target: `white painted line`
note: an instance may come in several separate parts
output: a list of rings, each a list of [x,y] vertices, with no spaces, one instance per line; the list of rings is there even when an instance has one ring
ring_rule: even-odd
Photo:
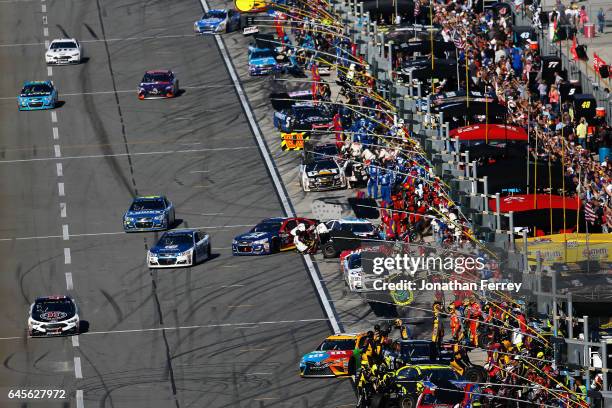
[[[58,145],[54,145],[54,153],[56,158],[61,157],[61,153],[60,146]]]
[[[257,142],[261,153],[267,166],[276,190],[281,200],[285,214],[290,217],[295,217],[295,214],[288,198],[269,152],[260,131],[258,127],[244,91],[220,35],[216,34],[214,36],[234,85],[243,108]],[[304,257],[312,281],[317,291],[326,315],[328,318],[333,331],[338,334],[341,330],[339,324],[335,316],[334,310],[326,294],[325,290],[312,261],[311,257],[307,255]],[[207,12],[210,10],[206,0],[200,0],[203,9]]]
[[[58,183],[58,194],[61,198],[61,196],[65,196],[64,184],[65,183],[62,182]]]
[[[63,237],[60,235],[50,235],[46,236],[33,236],[27,237],[5,238],[0,238],[0,242],[6,242],[16,240],[16,241],[25,240],[46,239],[59,238]],[[195,229],[220,229],[218,230],[252,227],[254,224],[240,224],[238,225],[207,226],[202,226],[192,227]],[[127,234],[123,231],[119,231],[115,232],[86,233],[78,234],[71,234],[70,236],[71,238],[82,237],[103,236],[112,235],[123,235]],[[232,249],[230,247],[215,248],[213,249]],[[231,267],[238,267],[236,266],[228,266]],[[63,184],[62,182],[57,184]]]
[[[77,408],[84,408],[84,401],[83,394],[83,390],[77,390],[76,393],[76,402]]]
[[[48,24],[48,20],[46,15],[44,15],[42,16],[43,24],[46,25]]]
[[[53,71],[51,66],[48,66],[47,69],[47,74],[49,77],[53,76]]]
[[[57,123],[57,113],[54,111],[52,111],[51,114],[51,119],[52,123]]]
[[[177,35],[165,35],[153,36],[133,37],[115,38],[111,38],[104,40],[80,40],[79,43],[103,43],[104,41],[108,42],[127,41],[133,41],[152,40],[163,39],[186,38],[188,37],[193,38],[198,38],[192,34],[179,34]],[[10,43],[0,44],[0,48],[5,47],[37,46],[43,44],[39,42],[37,43]]]
[[[43,30],[43,34],[46,38],[47,37],[49,36],[49,32],[48,27],[44,27]]]
[[[79,379],[83,378],[82,374],[81,361],[80,357],[74,357],[74,364],[75,376],[78,380]]]
[[[76,336],[72,336],[71,339],[73,347],[79,347],[79,339],[78,335],[74,335]]]
[[[66,241],[67,239],[68,241],[70,237],[69,232],[69,228],[67,224],[63,224],[62,227],[62,239]]]
[[[225,288],[238,287],[243,287],[246,285],[240,284],[234,284],[230,285],[222,285],[221,288]]]
[[[62,93],[62,97],[82,96],[99,95],[109,95],[117,93],[133,93],[136,97],[136,91],[133,89],[126,89],[128,90],[106,91],[76,92],[77,93]],[[229,88],[233,88],[233,84],[229,84],[225,85],[203,85],[185,86],[181,86],[181,89],[189,90],[210,89]],[[200,109],[199,112],[218,112],[223,111],[220,109]],[[3,97],[0,97],[0,100],[12,100],[16,97],[12,96],[7,96]],[[201,144],[201,142],[190,142],[184,144]],[[190,117],[189,120],[193,120]]]
[[[223,215],[225,213],[200,213],[200,215],[205,216]]]
[[[71,253],[70,248],[64,248],[64,258],[65,264],[71,264]]]
[[[257,148],[253,146],[245,146],[241,147],[206,148],[198,149],[172,150],[167,151],[139,152],[131,153],[131,156],[167,155],[185,153],[183,154],[188,154],[205,152],[228,151],[250,150]],[[90,155],[78,156],[64,156],[62,160],[83,159],[118,157],[123,157],[128,155],[128,153],[119,153],[115,154]],[[48,157],[46,158],[18,159],[14,160],[4,160],[0,161],[0,164],[10,164],[43,161],[49,161],[56,160],[58,158]]]
[[[42,13],[46,13],[47,11],[47,7],[44,3],[41,7],[41,9]]]
[[[59,131],[57,127],[53,127],[52,130],[53,134],[53,138],[54,140],[58,140],[59,138]]]
[[[48,49],[50,44],[50,41],[49,40],[45,40],[44,44],[46,49]]]
[[[67,208],[66,203],[62,202],[58,205],[60,205],[60,217],[62,218],[66,218],[67,216]]]
[[[71,272],[67,272],[66,274],[65,272],[66,284],[67,290],[73,290],[74,286],[73,285],[73,279],[72,274]]]
[[[63,176],[63,167],[62,163],[56,163],[56,170],[58,178]]]
[[[208,173],[211,171],[209,170],[192,170],[194,171],[190,171],[190,173]]]

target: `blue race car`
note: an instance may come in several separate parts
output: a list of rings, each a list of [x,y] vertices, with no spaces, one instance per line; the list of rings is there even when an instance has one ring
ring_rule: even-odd
[[[175,210],[173,205],[165,196],[146,196],[142,197],[136,197],[123,217],[123,226],[125,232],[142,231],[157,231],[170,229],[175,222]]]
[[[193,266],[202,261],[211,257],[211,243],[210,236],[203,231],[191,229],[184,229],[165,232],[154,247],[149,250],[147,254],[147,263],[149,268],[173,268],[178,267]]]
[[[18,110],[34,110],[53,109],[56,107],[58,100],[58,93],[54,86],[52,81],[26,81],[18,97]]]
[[[216,34],[225,32],[226,33],[240,29],[240,14],[236,11],[232,9],[229,10],[225,9],[211,9],[202,16],[202,18],[194,23],[194,31],[198,34]]]
[[[329,130],[333,125],[333,117],[336,111],[327,104],[315,104],[312,102],[304,102],[295,104],[289,108],[274,112],[273,119],[273,126],[283,132],[303,131],[318,130]]]
[[[307,227],[316,223],[314,220],[303,218],[290,218],[276,217],[274,218],[264,219],[247,233],[235,237],[232,243],[232,251],[233,255],[266,255],[282,251],[290,250],[295,247],[290,231],[296,227],[300,223],[304,223]]]
[[[267,75],[271,73],[277,73],[281,72],[282,68],[281,64],[277,60],[277,55],[276,51],[270,48],[249,48],[248,56],[249,72],[249,76],[256,76]]]

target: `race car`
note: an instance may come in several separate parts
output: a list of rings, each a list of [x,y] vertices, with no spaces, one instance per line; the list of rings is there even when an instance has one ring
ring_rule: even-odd
[[[78,309],[73,299],[67,296],[49,296],[36,298],[29,310],[28,327],[28,333],[30,337],[39,336],[50,336],[73,335],[79,334],[79,328],[80,322],[78,314]]]
[[[50,43],[45,55],[46,64],[53,64],[57,65],[68,64],[78,64],[82,61],[83,55],[82,45],[75,39],[71,38],[69,39],[55,39]]]
[[[145,196],[141,197],[136,197],[123,217],[123,227],[125,232],[142,231],[157,231],[170,229],[175,222],[175,210],[173,204],[164,196]]]
[[[196,34],[216,34],[225,32],[226,33],[240,29],[240,14],[236,11],[232,9],[211,9],[202,16],[202,18],[194,23],[194,30]]]
[[[271,73],[276,73],[280,72],[282,68],[280,63],[277,60],[277,54],[275,50],[271,48],[250,48],[248,54],[249,76],[258,76],[267,75]]]
[[[201,261],[211,258],[211,240],[209,234],[199,230],[191,229],[184,229],[165,232],[154,247],[149,250],[147,254],[147,263],[149,268],[170,268],[190,266],[194,266]]]
[[[300,185],[304,192],[315,191],[322,191],[347,188],[347,182],[344,167],[339,164],[335,159],[324,159],[317,161],[313,161],[307,164],[303,164],[299,166],[300,178]]]
[[[152,70],[146,72],[143,77],[139,86],[138,93],[138,98],[142,100],[146,99],[161,98],[168,98],[177,97],[179,90],[179,82],[174,73],[169,70]]]
[[[341,267],[344,279],[351,292],[357,292],[364,289],[364,282],[365,276],[361,260],[361,252],[352,252],[341,260]]]
[[[284,132],[319,130],[328,130],[332,128],[333,124],[334,109],[325,104],[304,103],[294,105],[289,109],[274,112],[273,121],[274,127]]]
[[[305,354],[300,361],[300,377],[333,377],[351,375],[355,373],[355,362],[353,356],[353,351],[356,346],[362,348],[367,337],[365,333],[359,334],[338,334],[332,335],[326,338],[315,351]]]
[[[433,364],[416,364],[414,365],[408,365],[396,370],[395,375],[397,385],[402,387],[405,391],[392,397],[397,398],[400,406],[410,406],[414,407],[420,394],[427,388],[433,388],[437,387],[451,390],[456,388],[452,382],[461,382],[462,378],[456,373],[454,369],[447,365]]]
[[[315,220],[303,218],[287,218],[277,217],[263,220],[254,227],[247,233],[236,236],[232,243],[232,251],[233,255],[265,255],[293,249],[295,246],[290,231],[296,227],[299,223],[304,223],[307,227],[316,224]]]
[[[54,86],[53,81],[29,81],[25,82],[18,98],[18,110],[36,110],[53,109],[56,107],[58,99],[58,93]]]
[[[326,224],[327,228],[331,231],[343,231],[350,232],[359,237],[365,238],[378,239],[380,238],[375,226],[369,220],[361,218],[351,217],[346,217],[341,219],[327,221]]]
[[[345,250],[356,250],[362,246],[363,241],[374,240],[380,239],[380,235],[377,229],[369,220],[353,217],[347,217],[342,219],[330,220],[325,223],[329,231],[329,240],[321,243],[321,249],[325,258],[332,258],[337,257]]]

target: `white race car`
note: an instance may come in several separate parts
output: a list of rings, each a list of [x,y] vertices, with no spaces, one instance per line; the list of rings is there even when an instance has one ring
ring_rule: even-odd
[[[80,43],[75,39],[54,39],[50,44],[45,54],[46,63],[51,65],[74,64],[79,64],[83,58],[83,51]]]
[[[347,181],[344,167],[339,164],[335,159],[324,159],[300,165],[300,184],[304,192],[315,191],[321,191],[347,188]]]
[[[28,324],[28,334],[33,337],[36,336],[51,336],[74,335],[79,334],[79,328],[80,322],[78,314],[78,309],[73,299],[67,296],[50,296],[37,298],[34,303],[30,306]]]

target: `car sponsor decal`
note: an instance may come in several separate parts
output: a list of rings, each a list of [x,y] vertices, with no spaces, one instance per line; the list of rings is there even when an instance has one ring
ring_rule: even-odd
[[[292,150],[292,151],[299,150],[304,150],[304,140],[309,140],[310,136],[303,132],[295,132],[287,133],[281,132],[281,148],[283,151]]]
[[[45,312],[40,314],[40,318],[43,320],[49,321],[58,320],[62,320],[66,318],[67,317],[67,313],[59,311],[48,311],[50,312]]]
[[[163,248],[168,249],[177,249],[178,247],[178,245],[167,245]]]
[[[267,233],[263,232],[252,232],[254,233],[250,233],[242,237],[244,239],[256,239],[261,238],[267,236]]]

